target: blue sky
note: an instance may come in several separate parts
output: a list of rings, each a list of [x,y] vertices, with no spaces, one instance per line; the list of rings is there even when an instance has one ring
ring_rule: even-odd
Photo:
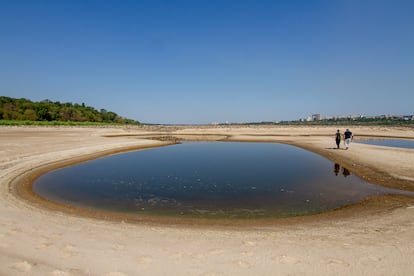
[[[122,116],[148,123],[194,123],[293,120],[306,117],[314,113],[325,115],[347,115],[414,114],[414,1],[391,0],[285,1],[236,0],[150,1],[128,1],[0,0],[0,95],[37,101],[47,99],[54,101],[80,103],[113,111]]]

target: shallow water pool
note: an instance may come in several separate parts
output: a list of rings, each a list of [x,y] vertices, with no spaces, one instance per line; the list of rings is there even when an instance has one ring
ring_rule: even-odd
[[[318,213],[361,201],[365,196],[402,192],[367,183],[345,168],[341,167],[314,153],[288,145],[273,143],[198,142],[190,142],[170,146],[136,151],[109,156],[49,172],[37,179],[33,185],[33,190],[41,196],[54,201],[85,208],[138,214],[172,216],[214,218],[252,218],[285,217]]]
[[[405,148],[414,149],[414,140],[394,139],[359,139],[354,142],[361,143],[375,145],[393,147]]]

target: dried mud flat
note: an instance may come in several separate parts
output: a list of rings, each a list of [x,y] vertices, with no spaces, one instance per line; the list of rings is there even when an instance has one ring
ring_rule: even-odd
[[[414,267],[414,201],[412,197],[389,196],[370,198],[360,204],[321,215],[240,225],[236,223],[212,225],[206,223],[144,220],[127,223],[128,219],[108,214],[92,214],[46,202],[38,198],[30,192],[30,181],[36,175],[54,167],[127,150],[166,145],[181,140],[210,140],[283,142],[312,151],[344,166],[368,181],[390,187],[414,191],[414,150],[393,148],[353,143],[349,150],[334,150],[334,136],[337,127],[140,127],[120,128],[34,127],[0,127],[0,275],[265,275],[411,275]],[[414,139],[414,132],[412,128],[351,127],[356,137],[393,137]]]

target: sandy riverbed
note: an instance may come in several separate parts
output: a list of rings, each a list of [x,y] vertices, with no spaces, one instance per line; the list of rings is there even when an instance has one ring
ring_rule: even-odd
[[[155,222],[127,223],[120,218],[96,219],[70,209],[66,210],[39,200],[18,183],[30,184],[31,174],[40,172],[49,168],[103,155],[138,148],[165,145],[176,139],[202,140],[261,141],[284,142],[316,152],[346,167],[366,180],[386,186],[414,191],[414,150],[383,147],[353,143],[349,150],[335,150],[333,137],[337,127],[218,127],[188,128],[182,127],[148,128],[0,127],[0,275],[217,275],[411,275],[414,268],[414,198],[401,197],[371,198],[358,205],[322,215],[276,221],[266,224],[211,226],[182,225],[178,223],[168,225]],[[402,137],[414,139],[414,132],[412,128],[357,127],[351,129],[357,137],[369,136]]]

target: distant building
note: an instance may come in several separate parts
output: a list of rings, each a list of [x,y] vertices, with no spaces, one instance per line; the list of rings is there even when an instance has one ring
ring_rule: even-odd
[[[414,120],[414,115],[398,115],[392,114],[372,115],[368,115],[354,114],[344,115],[326,116],[322,116],[319,114],[311,114],[313,115],[306,117],[308,118],[302,118],[298,120],[301,122],[309,122],[327,120],[350,120],[357,121],[362,119],[375,120],[389,120],[402,121],[400,120],[407,121]]]
[[[312,121],[317,121],[321,120],[321,115],[319,114],[312,114]]]

